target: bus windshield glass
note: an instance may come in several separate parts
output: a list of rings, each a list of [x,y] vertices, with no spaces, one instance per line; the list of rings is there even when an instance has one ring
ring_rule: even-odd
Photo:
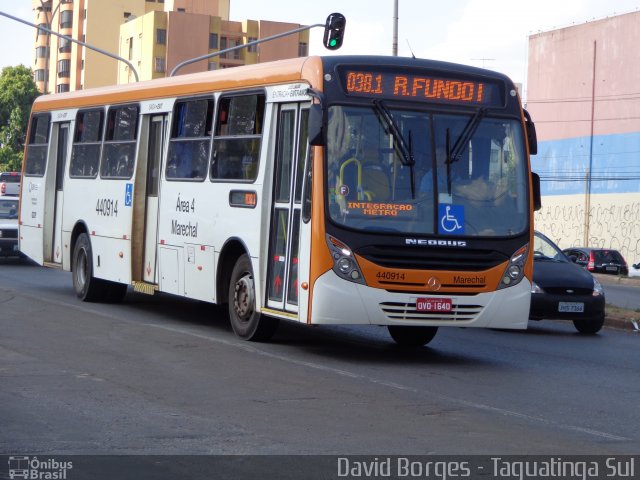
[[[405,110],[386,106],[345,106],[335,105],[330,107],[327,135],[327,197],[330,219],[337,224],[353,229],[384,233],[501,237],[518,235],[527,230],[529,211],[526,155],[521,123],[517,119],[493,117],[480,109],[466,113],[449,113]]]

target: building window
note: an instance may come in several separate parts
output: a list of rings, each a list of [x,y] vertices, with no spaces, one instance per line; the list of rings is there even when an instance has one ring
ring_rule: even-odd
[[[47,58],[49,57],[48,52],[48,47],[44,46],[42,46],[36,48],[36,58]]]
[[[217,70],[218,67],[217,62],[213,61],[209,61],[208,64],[208,71]]]
[[[40,28],[45,28],[49,29],[49,25],[45,23],[42,23],[37,26],[39,27],[38,34],[41,35],[45,35],[45,36],[49,35],[49,32],[44,30],[40,30]]]
[[[218,34],[216,33],[210,33],[209,36],[209,49],[218,49]]]
[[[185,11],[185,8],[177,8],[177,11],[183,13],[185,13],[186,9]]]
[[[87,11],[86,7],[83,11],[83,19],[86,20],[87,18]]]
[[[257,44],[255,45],[251,45],[247,47],[248,52],[253,53],[257,53]],[[248,43],[256,41],[258,39],[255,37],[248,37]]]
[[[133,41],[134,41],[133,37],[130,37],[127,42],[128,42],[128,60],[132,60],[133,58]]]
[[[73,11],[71,10],[66,10],[61,12],[60,19],[60,28],[63,29],[72,28],[73,24]]]
[[[48,70],[43,69],[39,69],[35,71],[35,75],[34,75],[36,83],[37,82],[43,82],[47,80],[48,80]]]
[[[155,72],[158,73],[165,73],[166,66],[165,65],[165,58],[163,57],[156,57],[155,60]]]
[[[70,76],[70,60],[59,60],[58,63],[58,77],[61,78],[66,78]]]
[[[124,12],[124,17],[125,19],[129,19],[131,16],[131,12]]]
[[[166,29],[162,29],[158,28],[157,30],[156,28],[156,43],[158,44],[165,45],[166,43]]]
[[[61,93],[68,92],[69,90],[69,84],[58,84],[56,87],[56,93]]]
[[[59,52],[62,53],[69,53],[71,52],[71,48],[72,42],[68,39],[64,38],[60,38],[59,43]]]
[[[304,42],[300,42],[299,44],[298,55],[300,57],[304,57],[308,56],[308,44]]]

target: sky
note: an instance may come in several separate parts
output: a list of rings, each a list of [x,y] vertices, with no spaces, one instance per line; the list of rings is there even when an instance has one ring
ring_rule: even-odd
[[[448,61],[492,69],[507,74],[514,82],[526,84],[528,37],[532,34],[639,10],[640,0],[535,0],[531,1],[497,0],[398,0],[398,54]],[[341,49],[333,53],[322,47],[322,28],[311,29],[310,48],[311,55],[338,54],[359,54],[392,55],[394,0],[302,0],[295,2],[288,0],[231,0],[230,20],[260,19],[305,24],[323,24],[330,13],[341,12],[347,19],[344,43]],[[32,28],[0,15],[0,68],[21,64],[30,66],[33,61],[34,32]],[[30,0],[0,0],[0,11],[33,22]]]

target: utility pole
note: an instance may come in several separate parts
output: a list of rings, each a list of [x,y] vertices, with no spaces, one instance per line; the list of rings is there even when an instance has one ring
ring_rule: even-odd
[[[398,0],[394,0],[393,28],[392,55],[394,56],[398,56]]]

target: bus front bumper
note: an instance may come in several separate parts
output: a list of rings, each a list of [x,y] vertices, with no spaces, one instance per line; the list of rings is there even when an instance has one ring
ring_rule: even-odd
[[[531,285],[527,277],[514,286],[493,292],[463,295],[438,293],[399,293],[373,288],[343,280],[331,270],[319,277],[314,286],[311,324],[405,325],[424,326],[447,326],[516,329],[526,329],[529,315]],[[449,311],[442,312],[420,311],[416,307],[418,300],[431,298],[450,299],[451,306]]]

